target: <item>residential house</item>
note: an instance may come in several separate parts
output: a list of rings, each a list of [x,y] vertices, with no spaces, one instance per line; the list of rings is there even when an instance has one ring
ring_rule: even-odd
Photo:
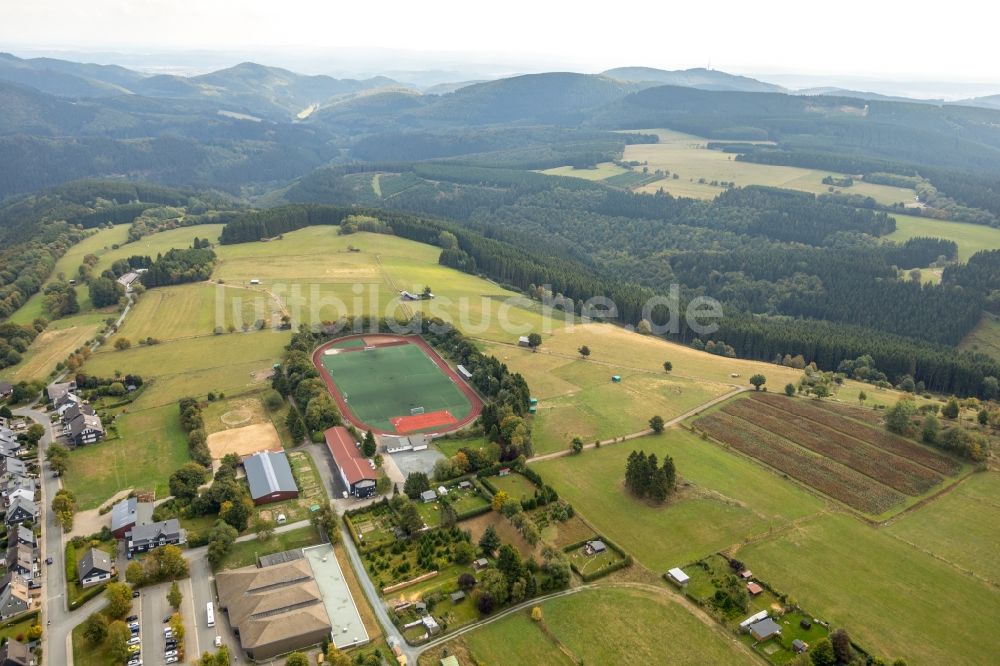
[[[9,545],[5,557],[5,561],[8,573],[16,574],[27,580],[32,580],[35,576],[36,565],[38,558],[38,553],[34,547],[14,541]]]
[[[36,537],[31,529],[22,525],[18,525],[16,536],[17,542],[34,547],[37,545]]]
[[[14,476],[23,476],[28,474],[27,464],[22,460],[13,456],[4,456],[0,458],[0,474],[3,478],[8,479]]]
[[[35,495],[37,489],[35,479],[28,476],[15,475],[9,478],[3,485],[2,493],[4,504],[9,506],[14,500],[20,498],[25,500],[34,501]]]
[[[17,575],[9,573],[0,580],[0,620],[15,616],[30,611],[34,605],[31,599],[27,583]]]
[[[70,422],[67,427],[67,435],[74,446],[81,446],[99,441],[105,436],[105,432],[103,424],[100,418],[96,415],[80,414],[77,418]]]
[[[39,515],[39,510],[36,504],[32,501],[21,498],[15,498],[11,503],[8,508],[5,520],[8,530],[13,526],[28,521],[36,521]]]
[[[144,552],[163,545],[178,545],[186,542],[186,531],[181,528],[178,519],[169,519],[165,521],[156,522],[146,525],[138,525],[126,532],[125,539],[129,558],[136,553]]]
[[[118,539],[124,539],[128,531],[137,526],[151,524],[154,507],[151,502],[141,502],[135,497],[129,497],[113,505],[111,513],[111,532]]]
[[[95,415],[96,413],[92,406],[88,403],[82,402],[74,402],[71,404],[67,404],[60,414],[67,424],[71,422],[82,415]],[[72,396],[75,394],[66,394]]]
[[[425,503],[430,503],[436,501],[438,494],[432,489],[424,491],[420,494],[420,499]]]
[[[110,555],[105,551],[90,547],[79,561],[77,569],[80,585],[84,588],[91,587],[108,581],[113,577],[114,569]]]
[[[288,459],[284,452],[263,451],[247,457],[243,462],[252,500],[257,505],[297,498],[299,494]]]
[[[49,400],[53,403],[67,393],[76,391],[77,387],[76,382],[72,380],[68,382],[58,383],[53,383],[48,385],[46,390]]]
[[[14,639],[10,639],[0,647],[0,666],[33,666],[36,662],[26,644]]]
[[[599,540],[593,540],[587,542],[585,546],[585,553],[589,556],[605,553],[607,549],[606,544]]]
[[[71,410],[76,409],[85,404],[81,398],[72,392],[68,392],[53,401],[53,409],[58,415],[66,421],[70,419],[66,416]]]

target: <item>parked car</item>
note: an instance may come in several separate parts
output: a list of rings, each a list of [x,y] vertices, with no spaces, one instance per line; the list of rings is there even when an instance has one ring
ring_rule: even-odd
[[[221,647],[222,643],[222,639],[221,636],[217,635],[214,640],[214,643],[215,647]]]
[[[167,664],[171,664],[178,663],[179,659],[177,656],[172,656],[174,657],[169,657],[165,658],[165,663]]]
[[[136,590],[133,590],[132,594],[132,598],[136,598],[140,597],[140,591]]]
[[[140,625],[138,621],[130,621],[128,625],[130,629],[139,629]]]
[[[162,622],[165,624],[169,622],[172,616],[170,615],[166,615],[168,616],[165,616]]]
[[[53,563],[53,557],[51,556],[47,556],[49,557],[46,557],[45,561],[47,565],[52,565]]]
[[[142,662],[141,658],[132,658],[127,662],[127,666],[142,666]]]
[[[164,657],[167,658],[173,657],[177,657],[179,653],[178,652],[177,650],[169,650],[164,653]]]
[[[137,636],[134,636],[127,641],[127,645],[131,646],[135,645],[139,645],[141,643],[141,639]]]
[[[126,621],[130,623],[135,622],[137,622],[139,618],[138,617],[137,615],[129,615],[126,619]]]
[[[141,649],[139,644],[135,644],[133,645],[129,645],[127,650],[131,653],[138,653]]]

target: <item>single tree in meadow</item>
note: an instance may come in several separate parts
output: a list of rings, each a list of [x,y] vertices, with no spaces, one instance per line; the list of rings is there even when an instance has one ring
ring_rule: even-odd
[[[762,386],[766,383],[766,377],[762,374],[758,373],[753,375],[749,378],[749,383],[754,386],[755,391],[760,391]]]
[[[673,370],[673,366],[671,361],[665,361],[663,364],[664,372],[669,373]]]
[[[589,358],[591,351],[588,346],[584,345],[578,348],[578,352],[583,359]]]

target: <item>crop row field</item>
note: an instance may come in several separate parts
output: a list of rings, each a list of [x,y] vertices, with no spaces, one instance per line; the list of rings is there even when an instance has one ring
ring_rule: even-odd
[[[754,393],[749,397],[730,401],[720,409],[695,420],[694,426],[712,438],[758,460],[792,478],[870,516],[878,516],[903,508],[933,490],[940,488],[963,468],[960,463],[912,441],[854,419],[860,410],[766,393]]]
[[[779,471],[851,507],[868,514],[878,515],[898,507],[903,503],[903,495],[857,472],[825,458],[808,452],[787,439],[735,416],[720,411],[700,419],[695,423],[699,429],[714,439],[758,460]]]
[[[739,400],[727,405],[722,411],[738,417],[772,432],[780,433],[804,448],[842,464],[908,495],[917,496],[929,490],[942,481],[942,477],[933,470],[850,437],[836,430],[757,400]]]
[[[818,424],[828,427],[855,438],[944,474],[954,474],[961,470],[961,464],[949,457],[926,448],[914,442],[879,428],[873,428],[853,420],[854,410],[846,411],[839,407],[822,401],[814,401],[790,400],[777,395],[767,394],[755,394],[753,398],[762,403],[777,407],[788,413],[803,417]]]

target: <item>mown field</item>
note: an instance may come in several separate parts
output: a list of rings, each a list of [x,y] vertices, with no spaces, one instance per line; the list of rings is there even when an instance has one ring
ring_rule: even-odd
[[[996,618],[1000,616],[1000,596],[995,587],[976,579],[902,541],[846,515],[828,514],[739,550],[735,555],[763,579],[794,596],[797,602],[836,626],[848,626],[854,640],[883,657],[905,657],[910,664],[992,664],[1000,650],[1000,634],[996,630]],[[918,521],[926,507],[909,517]]]
[[[886,237],[891,241],[904,241],[913,237],[936,237],[954,241],[958,246],[958,260],[965,262],[978,251],[1000,248],[1000,229],[978,224],[933,219],[893,213],[897,226],[896,231]]]
[[[643,192],[654,192],[661,187],[675,196],[686,196],[698,198],[715,198],[723,189],[710,185],[711,181],[735,182],[737,186],[756,184],[804,191],[818,194],[827,192],[829,187],[821,182],[826,175],[840,175],[833,172],[785,166],[766,165],[737,161],[734,155],[720,151],[705,149],[708,139],[669,130],[642,130],[642,133],[656,133],[661,139],[658,144],[638,144],[626,146],[623,160],[648,163],[648,170],[665,169],[680,176],[677,180],[670,177],[637,188]],[[883,204],[914,201],[913,190],[856,181],[851,187],[836,189],[845,193],[871,197]]]
[[[580,455],[562,457],[532,464],[534,469],[568,501],[600,532],[623,548],[649,569],[660,573],[756,536],[766,534],[790,522],[824,510],[824,501],[752,462],[731,454],[683,429],[675,428],[662,433],[586,451]],[[664,506],[655,506],[634,498],[623,486],[626,459],[633,449],[654,453],[660,458],[667,454],[674,459],[680,484],[677,495]]]
[[[541,172],[549,175],[566,176],[580,178],[597,181],[602,180],[626,173],[630,171],[611,162],[598,163],[594,168],[585,168],[581,169],[568,166],[559,167],[545,170]]]
[[[241,331],[244,326],[252,327],[259,318],[270,324],[275,310],[272,299],[260,292],[231,286],[206,283],[195,283],[151,289],[142,295],[111,342],[118,337],[128,338],[134,343],[141,339],[151,337],[164,341],[188,337],[212,335],[217,326],[227,330],[231,324]]]
[[[170,474],[189,460],[186,437],[180,426],[178,409],[175,403],[167,406],[136,410],[119,416],[116,421],[119,437],[76,449],[70,455],[68,468],[63,483],[76,497],[80,510],[96,508],[117,492],[129,488],[155,490],[158,498],[170,495],[167,483]],[[143,396],[136,404],[147,397]]]
[[[986,316],[960,344],[958,348],[987,354],[1000,361],[1000,320]]]
[[[104,320],[108,315],[98,312],[92,312],[54,321],[41,333],[37,336],[23,356],[21,362],[0,372],[0,376],[7,377],[15,381],[40,379],[47,379],[58,363],[65,360],[67,356],[82,346],[102,329]]]
[[[905,514],[892,522],[884,531],[889,534],[956,565],[998,585],[1000,581],[1000,567],[995,556],[1000,550],[1000,496],[1000,475],[994,472],[973,474],[946,494],[918,510]]]
[[[913,503],[914,499],[942,486],[946,476],[961,472],[962,465],[948,457],[908,440],[891,434],[878,427],[847,417],[853,413],[836,406],[771,394],[755,394],[747,398],[729,401],[722,408],[696,420],[693,425],[714,439],[758,460],[775,469],[868,515],[879,516]]]
[[[108,377],[119,371],[124,374],[134,373],[154,382],[140,399],[144,405],[154,406],[168,402],[173,402],[186,395],[204,395],[209,391],[233,393],[266,385],[266,379],[260,375],[269,373],[273,364],[279,360],[290,335],[286,333],[265,331],[254,333],[236,333],[172,341],[146,347],[134,346],[126,351],[116,351],[103,347],[82,367],[85,372],[98,376]]]
[[[514,664],[618,664],[627,654],[627,662],[638,664],[746,664],[757,661],[719,627],[704,623],[692,615],[670,593],[624,588],[604,588],[581,592],[542,603],[543,625],[531,620],[528,610],[512,614],[447,643],[450,654],[465,654],[469,658],[464,663],[480,663],[488,666]],[[425,652],[418,661],[422,665],[437,665],[443,650],[438,647]]]
[[[221,260],[212,276],[231,285],[246,285],[251,278],[261,280],[260,289],[273,293],[285,303],[294,321],[332,321],[345,312],[392,316],[420,311],[454,323],[466,333],[500,341],[514,339],[521,334],[512,332],[528,327],[537,330],[542,328],[543,311],[541,306],[483,279],[439,266],[440,248],[386,235],[361,233],[338,237],[335,227],[312,227],[285,234],[281,240],[224,246],[217,249]],[[434,300],[401,304],[398,297],[400,290],[419,292],[429,285],[436,296]],[[361,252],[348,252],[348,246],[359,248]]]
[[[578,436],[588,443],[617,437],[647,429],[649,417],[657,414],[667,419],[677,416],[731,389],[722,384],[668,375],[660,367],[659,372],[643,371],[607,363],[596,363],[576,356],[536,353],[503,345],[486,345],[483,350],[503,361],[513,370],[525,376],[533,396],[539,399],[538,410],[532,421],[534,451],[538,455],[568,448],[572,439]],[[621,383],[612,382],[611,376],[616,374],[622,377]]]

